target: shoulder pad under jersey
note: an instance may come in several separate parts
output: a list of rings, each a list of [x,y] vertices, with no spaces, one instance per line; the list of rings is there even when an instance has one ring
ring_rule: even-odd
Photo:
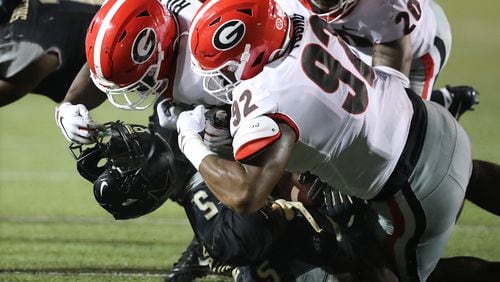
[[[271,118],[267,116],[260,116],[250,119],[245,119],[239,127],[233,138],[233,152],[235,160],[240,161],[254,155],[271,144],[279,138],[281,134],[278,124]]]

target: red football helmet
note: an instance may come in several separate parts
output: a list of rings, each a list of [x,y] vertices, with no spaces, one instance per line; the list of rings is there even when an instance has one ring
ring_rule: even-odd
[[[242,80],[249,79],[260,73],[265,65],[282,55],[289,44],[291,32],[291,24],[289,19],[274,0],[220,0],[218,1],[208,1],[200,8],[195,16],[191,25],[189,42],[192,55],[192,63],[193,69],[204,77],[203,84],[205,91],[226,103],[231,103],[228,93]]]
[[[155,100],[168,86],[168,68],[175,63],[174,51],[178,34],[178,27],[175,19],[163,5],[157,0],[110,0],[104,3],[94,17],[87,31],[86,44],[86,54],[92,80],[99,89],[106,93],[111,103],[121,109],[143,110],[150,106]]]
[[[308,9],[322,18],[328,22],[332,22],[342,18],[352,12],[352,11],[357,4],[359,0],[300,0],[301,3]]]

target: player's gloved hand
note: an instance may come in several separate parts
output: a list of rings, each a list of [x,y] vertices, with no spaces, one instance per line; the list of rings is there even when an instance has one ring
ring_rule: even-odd
[[[360,199],[346,195],[336,190],[331,186],[323,182],[318,177],[309,190],[308,197],[312,201],[320,195],[323,197],[324,203],[324,209],[327,215],[339,224],[346,227],[350,227],[353,223],[355,216],[364,204],[364,201]]]
[[[177,129],[179,141],[178,143],[182,152],[183,151],[185,143],[191,139],[201,139],[200,133],[204,132],[205,122],[205,115],[206,110],[203,105],[199,105],[192,110],[188,111],[181,112],[178,117],[177,122]]]
[[[232,138],[230,134],[229,127],[229,116],[226,110],[216,107],[206,112],[205,117],[206,117],[205,124],[204,134],[203,135],[204,143],[210,147],[217,147],[230,144],[232,143]]]
[[[316,232],[320,233],[322,228],[319,225],[316,220],[313,216],[304,206],[301,202],[287,201],[283,199],[278,199],[273,202],[272,206],[279,206],[285,219],[288,221],[292,221],[298,216],[303,217],[311,226]]]
[[[90,130],[90,126],[93,122],[87,109],[84,105],[80,104],[74,105],[68,102],[65,102],[58,106],[55,111],[55,116],[56,122],[58,126],[61,130],[66,139],[71,142],[82,144],[90,144],[95,142],[95,131]]]
[[[203,105],[199,105],[194,109],[190,111],[184,111],[179,114],[177,121],[178,143],[180,149],[190,161],[197,170],[201,162],[206,156],[214,153],[210,151],[207,145],[205,145],[200,134],[204,131],[205,123],[205,114],[206,110]]]
[[[167,98],[158,103],[157,106],[157,112],[160,125],[165,128],[171,130],[176,130],[176,125],[178,117],[182,110],[179,106],[175,106],[172,100],[172,99]]]

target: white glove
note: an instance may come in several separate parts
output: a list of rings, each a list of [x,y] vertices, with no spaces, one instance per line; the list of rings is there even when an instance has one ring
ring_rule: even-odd
[[[178,117],[181,112],[182,111],[180,107],[173,105],[173,103],[171,99],[166,98],[164,100],[157,104],[157,112],[160,125],[165,128],[171,130],[176,130],[176,125]]]
[[[95,142],[93,131],[89,130],[89,124],[93,122],[86,107],[81,104],[73,105],[68,102],[66,102],[56,107],[55,116],[56,122],[58,126],[61,130],[63,134],[68,141],[77,143],[82,144],[89,144]]]
[[[205,114],[206,110],[204,106],[201,105],[190,111],[185,111],[179,114],[177,121],[178,143],[180,149],[190,161],[198,170],[202,160],[207,156],[214,153],[209,150],[208,146],[203,143],[200,133],[204,131],[205,123]]]
[[[207,112],[206,117],[204,133],[203,138],[205,144],[212,148],[230,144],[232,143],[232,138],[230,134],[228,120],[227,121],[228,114],[225,110],[218,108],[214,108]]]
[[[196,138],[201,140],[201,136],[200,133],[204,131],[205,123],[205,115],[206,110],[203,105],[199,105],[192,110],[188,111],[181,112],[177,120],[178,141],[179,147],[183,153],[185,143],[190,139]]]

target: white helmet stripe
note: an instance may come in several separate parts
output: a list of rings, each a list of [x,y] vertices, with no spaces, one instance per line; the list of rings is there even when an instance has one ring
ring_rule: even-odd
[[[101,56],[102,44],[104,40],[105,34],[112,19],[118,10],[123,4],[127,0],[119,0],[115,2],[106,15],[103,20],[100,27],[95,40],[94,53],[94,64],[97,77],[103,77],[101,65]]]

